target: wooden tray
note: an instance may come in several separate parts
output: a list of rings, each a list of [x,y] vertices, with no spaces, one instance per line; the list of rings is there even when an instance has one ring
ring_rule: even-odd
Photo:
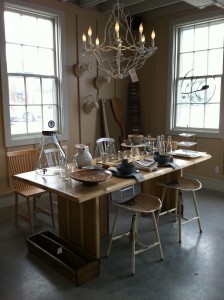
[[[98,276],[99,274],[100,263],[100,259],[97,259],[88,253],[84,251],[77,246],[72,244],[66,240],[60,237],[49,231],[45,231],[31,236],[26,239],[28,249],[32,254],[36,255],[46,263],[70,280],[78,286],[79,286]]]

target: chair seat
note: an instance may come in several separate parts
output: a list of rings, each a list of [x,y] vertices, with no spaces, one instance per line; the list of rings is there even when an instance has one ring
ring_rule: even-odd
[[[120,203],[113,203],[116,205],[124,208],[131,211],[146,213],[152,212],[161,208],[161,203],[159,199],[157,197],[141,193],[142,194],[138,194],[127,201]]]
[[[191,179],[183,177],[181,177],[176,180],[174,180],[167,184],[159,183],[158,184],[162,186],[166,186],[173,189],[184,191],[195,191],[201,189],[202,185],[199,181],[195,179]]]
[[[30,187],[30,188],[19,190],[15,190],[16,193],[22,196],[27,197],[31,197],[41,195],[45,193],[46,193],[46,191],[40,188],[34,187]]]

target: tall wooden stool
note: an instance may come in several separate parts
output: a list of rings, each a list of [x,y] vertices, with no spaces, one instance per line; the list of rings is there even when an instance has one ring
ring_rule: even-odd
[[[132,274],[135,275],[135,256],[140,253],[141,253],[158,245],[161,258],[163,261],[163,254],[156,220],[154,212],[159,210],[161,207],[161,203],[160,199],[154,196],[149,195],[141,193],[134,196],[134,197],[129,200],[121,203],[114,203],[117,207],[117,212],[114,221],[108,247],[107,256],[108,257],[111,249],[112,241],[126,236],[130,236],[132,248]],[[145,245],[137,240],[137,233],[136,218],[138,213],[150,213],[153,221],[155,236],[156,237],[155,242],[149,245]],[[117,236],[114,236],[115,231],[117,222],[121,208],[128,210],[132,212],[132,223],[131,227],[130,232]],[[137,245],[141,248],[136,251],[136,245]]]
[[[162,205],[163,205],[164,200],[167,189],[171,189],[175,190],[175,207],[161,212],[161,208],[160,207],[157,222],[158,224],[158,221],[159,217],[165,214],[169,213],[174,214],[175,218],[178,217],[179,233],[179,242],[181,242],[182,236],[182,225],[184,225],[190,222],[197,220],[200,232],[202,232],[202,230],[199,213],[198,207],[196,199],[195,191],[201,189],[202,185],[198,180],[186,178],[185,177],[181,177],[177,179],[179,180],[174,180],[171,182],[167,184],[162,183],[158,182],[157,184],[163,187],[161,199]],[[184,219],[183,216],[183,201],[182,192],[191,192],[193,200],[195,211],[196,216],[189,219]]]

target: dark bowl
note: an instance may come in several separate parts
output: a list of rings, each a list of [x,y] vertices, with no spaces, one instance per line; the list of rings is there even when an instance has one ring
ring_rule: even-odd
[[[122,175],[128,175],[132,174],[135,170],[135,166],[131,164],[120,164],[118,165],[117,166],[117,171]]]
[[[154,161],[157,162],[159,163],[157,164],[166,164],[170,162],[171,161],[171,157],[173,156],[170,155],[154,155]]]

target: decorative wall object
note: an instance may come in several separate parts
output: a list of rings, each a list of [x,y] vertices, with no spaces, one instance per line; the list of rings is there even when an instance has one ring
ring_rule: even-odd
[[[75,65],[75,75],[78,77],[80,77],[83,73],[88,72],[89,72],[91,68],[90,64],[79,64]]]
[[[94,108],[97,109],[99,108],[99,99],[97,95],[96,96],[94,99],[93,95],[89,95],[85,97],[85,101],[87,101],[84,105],[83,107],[84,111],[86,114],[90,114]]]
[[[100,76],[96,78],[95,81],[95,85],[97,89],[99,89],[105,84],[111,83],[110,82],[110,78],[109,76],[105,77],[107,76]]]

